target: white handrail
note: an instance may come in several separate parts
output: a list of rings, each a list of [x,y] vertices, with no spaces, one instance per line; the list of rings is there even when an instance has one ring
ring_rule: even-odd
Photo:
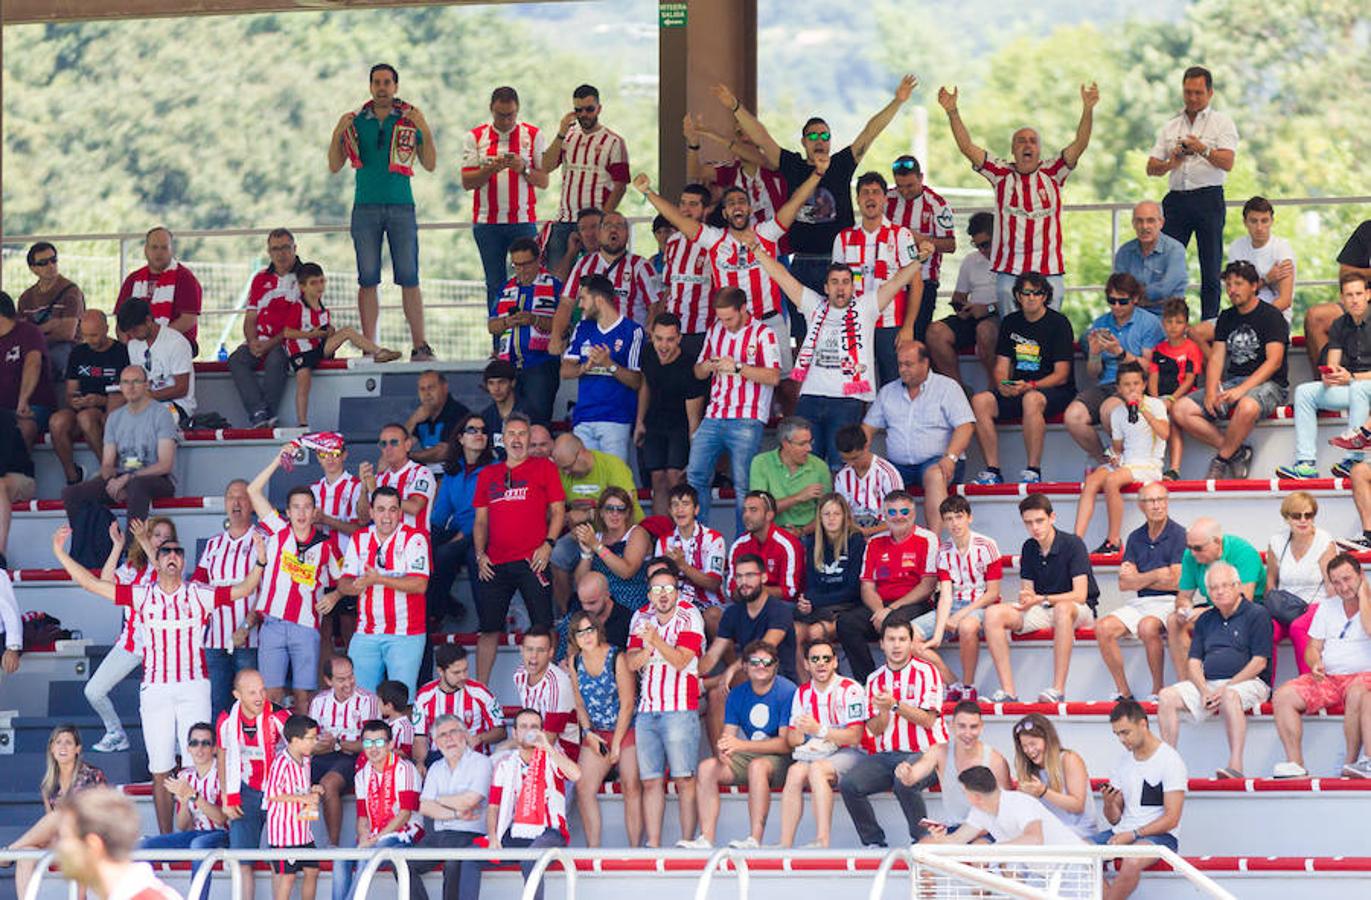
[[[959,879],[983,886],[1012,897],[1018,897],[1024,900],[1051,900],[1056,895],[1004,877],[988,870],[975,867],[954,859],[943,858],[938,854],[928,852],[928,848],[915,846],[897,852],[901,855],[907,855],[910,861],[911,895],[918,896],[919,865],[941,872]],[[879,895],[872,893],[872,900],[879,900]]]
[[[242,876],[240,862],[230,861],[227,848],[219,848],[210,852],[203,860],[191,880],[186,896],[193,899],[203,896],[204,884],[212,877],[214,865],[222,861],[230,879],[230,898],[239,898],[242,894]]]
[[[550,847],[540,855],[524,883],[520,900],[534,900],[548,868],[555,859],[560,863],[566,879],[566,900],[575,900],[577,871],[575,859],[564,847]],[[400,894],[401,899],[407,894]]]
[[[374,876],[384,862],[389,861],[394,865],[397,883],[396,896],[402,900],[410,896],[410,874],[408,862],[398,854],[399,847],[386,847],[375,850],[371,858],[362,869],[354,885],[353,897],[363,900],[368,896]],[[191,900],[196,896],[191,894]]]
[[[20,900],[37,900],[42,880],[46,875],[55,857],[55,852],[50,850],[43,853],[38,859],[34,871],[24,895]]]
[[[713,900],[710,893],[714,876],[721,863],[730,863],[734,865],[738,874],[737,883],[739,900],[748,900],[750,891],[750,875],[746,856],[735,849],[725,847],[716,850],[707,861],[703,872],[697,884],[693,900]]]

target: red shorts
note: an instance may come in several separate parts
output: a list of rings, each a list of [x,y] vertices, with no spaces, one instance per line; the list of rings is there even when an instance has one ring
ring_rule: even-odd
[[[626,733],[621,744],[621,751],[634,746],[636,742],[634,729],[630,728]],[[611,745],[614,734],[614,730],[594,730],[593,733],[600,737],[607,745]]]
[[[1314,713],[1326,708],[1343,704],[1346,693],[1355,684],[1360,683],[1371,690],[1371,673],[1358,673],[1345,675],[1328,675],[1317,681],[1311,673],[1300,676],[1289,683],[1305,703],[1307,713]]]

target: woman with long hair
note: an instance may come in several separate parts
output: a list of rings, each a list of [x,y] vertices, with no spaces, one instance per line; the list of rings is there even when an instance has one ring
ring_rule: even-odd
[[[1088,770],[1082,757],[1073,750],[1063,748],[1055,728],[1051,721],[1041,714],[1031,713],[1019,720],[1013,727],[1015,775],[1019,790],[1039,799],[1066,825],[1087,841],[1098,832],[1095,797],[1091,788]]]
[[[839,494],[831,492],[821,497],[818,504],[817,524],[813,533],[804,537],[806,576],[806,590],[797,597],[794,616],[797,652],[801,654],[811,640],[835,640],[837,618],[860,603],[860,576],[866,541],[846,499]],[[801,679],[807,679],[807,668],[800,658],[796,670]]]
[[[448,454],[445,464],[446,473],[440,485],[429,518],[432,531],[432,573],[426,590],[427,614],[432,630],[440,630],[444,617],[450,614],[456,616],[461,610],[451,597],[451,591],[462,566],[466,566],[474,604],[477,590],[477,567],[473,551],[472,538],[475,515],[473,501],[478,473],[495,460],[488,428],[482,415],[470,414],[454,426],[448,440]]]
[[[575,584],[586,572],[594,571],[605,575],[614,602],[635,612],[647,603],[647,584],[642,567],[651,550],[654,540],[645,528],[631,523],[634,507],[628,491],[612,485],[605,488],[600,497],[593,523],[582,523],[571,530],[580,547],[580,560],[574,572]]]
[[[641,844],[643,824],[642,793],[632,727],[636,696],[636,678],[628,666],[626,656],[610,643],[603,628],[585,610],[577,610],[568,619],[569,663],[576,712],[583,738],[579,761],[583,773],[574,790],[588,847],[601,846],[601,818],[598,802],[599,790],[612,769],[617,766],[623,797],[625,826],[630,848]]]
[[[32,850],[49,848],[56,843],[59,820],[57,807],[63,799],[88,788],[108,783],[106,777],[100,769],[84,762],[80,734],[76,725],[63,724],[55,727],[50,734],[46,750],[46,770],[40,785],[40,795],[45,811],[43,817],[8,847],[12,850]],[[17,863],[15,876],[17,896],[23,898],[36,866],[33,860],[24,860]]]

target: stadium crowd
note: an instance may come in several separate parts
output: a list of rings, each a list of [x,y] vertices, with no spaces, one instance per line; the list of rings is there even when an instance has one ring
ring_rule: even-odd
[[[1169,182],[1163,200],[1139,202],[1092,326],[1080,337],[1059,309],[1064,290],[1063,187],[1089,145],[1097,86],[1082,85],[1079,126],[1059,152],[1031,127],[1015,131],[1004,159],[975,144],[952,87],[937,94],[960,152],[994,189],[995,211],[972,215],[949,315],[934,319],[943,259],[957,251],[952,209],[912,155],[862,169],[869,148],[917,87],[912,75],[841,150],[821,117],[803,123],[799,150],[785,149],[725,85],[713,91],[736,127],[715,135],[694,115],[683,122],[691,183],[673,200],[630,171],[626,142],[602,123],[599,91],[581,84],[552,136],[521,120],[514,88],[492,91],[489,122],[466,133],[460,158],[485,276],[493,356],[481,377],[490,405],[468,410],[436,369],[421,373],[414,413],[378,431],[379,461],[350,468],[343,435],[308,429],[310,372],[347,342],[381,363],[401,356],[375,342],[381,241],[387,239],[414,345],[410,359],[426,362],[411,175],[436,166],[436,139],[422,111],[397,97],[399,73],[383,63],[370,71],[370,101],[341,117],[329,143],[329,168],[356,170],[353,218],[362,330],[332,327],[319,264],[300,260],[290,231],[272,230],[229,368],[252,427],[274,426],[291,371],[302,434],[225,486],[226,527],[190,563],[171,519],[148,515],[152,501],[174,495],[178,432],[199,422],[194,367],[201,288],[162,226],[146,233],[146,264],[126,279],[108,321],[59,270],[57,248],[40,241],[27,254],[36,282],[15,301],[0,294],[0,554],[15,505],[36,496],[31,449],[45,432],[68,480],[52,554],[81,588],[127,611],[121,636],[85,688],[107,728],[94,753],[130,748],[108,692],[141,665],[141,721],[160,829],[141,848],[313,847],[319,818],[329,846],[542,847],[566,845],[573,804],[590,847],[602,843],[601,787],[618,782],[629,843],[660,847],[670,778],[685,848],[761,847],[774,790],[780,792],[781,847],[795,845],[809,793],[816,846],[830,846],[836,791],[865,847],[889,842],[868,798],[892,790],[911,842],[1152,843],[1175,849],[1190,769],[1242,779],[1245,715],[1271,700],[1285,754],[1275,777],[1305,777],[1300,717],[1339,706],[1347,719],[1346,777],[1371,778],[1371,591],[1352,552],[1371,547],[1371,342],[1364,340],[1371,276],[1371,220],[1343,248],[1337,299],[1310,308],[1303,326],[1319,379],[1290,388],[1287,363],[1297,260],[1262,196],[1242,205],[1246,236],[1223,249],[1224,182],[1240,143],[1203,67],[1183,73],[1183,110],[1160,127],[1146,171]],[[1209,479],[1248,478],[1253,427],[1293,397],[1297,451],[1279,478],[1316,478],[1316,413],[1348,409],[1352,428],[1334,440],[1367,532],[1338,540],[1315,523],[1319,502],[1304,490],[1286,494],[1275,535],[1260,549],[1208,517],[1177,523],[1167,507],[1188,437],[1213,449]],[[977,665],[983,639],[997,677],[992,704],[1017,700],[1011,636],[1050,631],[1054,670],[1037,699],[1063,703],[1078,629],[1090,625],[1113,682],[1109,720],[1122,752],[1097,801],[1085,763],[1042,714],[1017,721],[1009,748],[984,743]],[[973,439],[986,462],[973,483],[1000,484],[999,425],[1021,421],[1027,461],[1018,481],[1040,482],[1046,424],[1062,420],[1086,465],[1073,529],[1061,528],[1046,494],[1025,495],[1016,593],[959,485]],[[126,860],[132,840],[89,799],[104,779],[65,726],[49,740],[44,817],[12,847],[45,847],[88,831],[87,850]],[[1224,719],[1228,759],[1183,759],[1175,749],[1182,720]],[[631,186],[655,208],[656,256],[634,254],[620,203]],[[516,595],[528,613],[512,685],[490,684]],[[720,835],[720,790],[748,787],[749,834]],[[276,899],[317,890],[317,862],[276,863]],[[477,863],[443,863],[444,897],[474,900],[481,884]],[[21,667],[18,607],[3,577],[4,672]],[[1151,682],[1129,684],[1119,641],[1131,635],[1145,646]],[[1103,612],[1093,565],[1119,559],[1120,603]],[[707,524],[717,484],[736,497],[734,536]],[[562,169],[559,213],[539,229],[535,199]],[[974,351],[990,379],[979,393],[960,382],[957,354]],[[1275,642],[1290,639],[1300,675],[1275,687]],[[570,430],[557,434],[553,399],[564,381],[576,383]],[[1122,861],[1106,896],[1128,896],[1147,861]],[[311,485],[287,476],[299,451],[315,453],[325,474]],[[1201,269],[1199,317],[1185,302],[1190,237]],[[1082,541],[1103,493],[1109,530],[1093,554]],[[474,654],[448,638],[464,615],[478,622]],[[1145,524],[1124,535],[1125,493],[1134,493]],[[926,819],[924,791],[940,785],[944,821]],[[333,896],[347,897],[353,868],[335,863]],[[77,439],[96,452],[98,473],[75,464]],[[346,797],[356,799],[355,833],[344,834]],[[1076,386],[1077,343],[1089,377]],[[957,672],[939,652],[956,642]],[[776,449],[760,449],[775,417]],[[104,510],[124,504],[126,529]]]

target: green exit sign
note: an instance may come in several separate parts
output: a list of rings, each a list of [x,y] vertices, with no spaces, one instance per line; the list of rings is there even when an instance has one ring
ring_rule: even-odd
[[[663,28],[681,28],[687,26],[688,12],[688,4],[684,2],[664,2],[659,4],[659,25]]]

